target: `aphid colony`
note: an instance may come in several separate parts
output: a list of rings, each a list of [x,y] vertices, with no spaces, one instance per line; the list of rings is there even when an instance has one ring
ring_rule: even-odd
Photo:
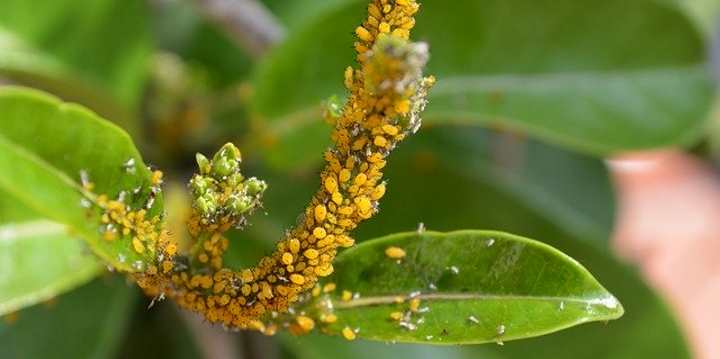
[[[385,195],[386,185],[382,178],[386,158],[396,145],[420,126],[419,113],[424,109],[427,90],[435,82],[432,77],[422,78],[422,70],[427,60],[427,46],[407,42],[419,5],[413,0],[374,0],[368,7],[369,17],[356,31],[358,39],[355,45],[359,67],[345,70],[345,84],[351,95],[340,112],[329,110],[326,117],[334,127],[332,135],[334,147],[325,152],[326,167],[321,173],[321,188],[316,192],[297,224],[276,246],[276,251],[251,268],[236,270],[223,267],[222,256],[229,244],[224,232],[245,224],[247,215],[260,206],[265,183],[254,178],[245,179],[240,172],[240,151],[230,143],[226,145],[210,160],[201,155],[197,157],[199,172],[190,182],[193,198],[193,211],[187,227],[195,242],[189,253],[177,254],[177,244],[166,238],[166,231],[157,229],[157,218],[146,219],[144,212],[127,213],[112,201],[103,202],[104,216],[124,234],[130,227],[134,249],[142,253],[151,245],[157,262],[145,271],[133,275],[148,295],[170,297],[181,306],[201,314],[210,322],[240,329],[255,329],[271,335],[277,329],[272,318],[292,310],[291,306],[315,288],[319,279],[333,273],[333,261],[339,248],[353,246],[351,231],[378,211],[378,201]],[[315,328],[315,320],[299,313],[293,322],[297,332],[306,332]],[[326,313],[317,319],[326,324],[337,320],[333,313]],[[346,339],[354,339],[358,329],[345,328],[342,333]],[[401,248],[389,251],[388,256],[399,260],[405,255]]]

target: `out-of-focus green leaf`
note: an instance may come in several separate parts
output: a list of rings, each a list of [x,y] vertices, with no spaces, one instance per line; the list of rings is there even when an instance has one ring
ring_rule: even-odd
[[[309,303],[338,316],[337,322],[323,327],[325,333],[338,334],[346,327],[358,330],[357,336],[366,339],[401,342],[443,344],[474,344],[527,338],[550,333],[583,323],[616,319],[623,315],[622,306],[577,261],[542,243],[501,232],[465,230],[445,233],[433,232],[416,232],[402,233],[364,242],[340,255],[335,262],[335,272],[327,281],[337,284],[337,291]],[[390,246],[405,250],[406,256],[399,260],[389,259],[385,252]],[[341,300],[343,290],[360,296],[349,301]],[[410,309],[409,297],[421,300],[420,308]],[[389,318],[392,312],[400,312],[404,316],[400,321]],[[404,298],[402,303],[397,302],[397,297]]]
[[[18,319],[13,322],[0,322],[0,343],[3,358],[15,359],[26,358],[94,358],[98,359],[112,357],[117,350],[128,323],[128,316],[137,291],[127,286],[120,277],[109,280],[99,279],[70,293],[66,294],[47,304],[35,306],[18,312]]]
[[[104,241],[101,236],[99,215],[92,214],[82,205],[85,200],[79,182],[83,172],[95,185],[95,193],[107,195],[111,198],[117,198],[124,191],[125,203],[133,208],[146,207],[150,193],[150,173],[128,135],[120,129],[80,106],[61,102],[57,99],[37,91],[11,87],[0,88],[0,108],[2,119],[0,126],[0,188],[9,194],[8,201],[17,201],[23,206],[30,208],[43,217],[69,227],[75,235],[82,237],[101,258],[122,270],[132,270],[135,262],[144,258],[131,249],[130,240]],[[158,195],[149,213],[153,215],[162,211],[162,198]]]
[[[50,54],[41,51],[30,46],[0,26],[0,51],[3,55],[0,59],[0,76],[25,85],[42,89],[60,96],[65,100],[79,102],[103,115],[114,119],[115,123],[132,133],[138,132],[137,124],[134,117],[109,93],[87,81],[74,70],[56,59]]]
[[[37,221],[0,225],[0,315],[49,299],[63,292],[85,283],[94,277],[100,269],[99,263],[85,248],[84,242],[69,235],[66,228],[59,224],[48,221],[39,220]]]
[[[390,344],[359,340],[350,342],[342,338],[312,334],[307,336],[295,337],[284,335],[279,336],[279,340],[287,349],[287,355],[283,358],[310,359],[332,359],[336,358],[351,359],[363,359],[367,358],[382,359],[410,358],[417,359],[471,359],[458,350],[453,350],[447,347],[412,344]],[[490,355],[481,357],[485,359],[498,359]]]
[[[126,336],[115,358],[153,359],[158,358],[189,359],[202,358],[198,345],[202,344],[195,341],[186,324],[180,316],[181,310],[172,302],[158,302],[148,310],[147,305],[148,298],[144,298],[140,304],[136,306],[134,312],[129,315],[132,319]],[[184,313],[190,315],[196,314]]]
[[[147,18],[146,2],[139,0],[118,1],[108,0],[96,0],[86,1],[81,4],[71,0],[45,0],[30,2],[22,0],[5,0],[0,3],[0,26],[41,55],[45,65],[49,62],[59,64],[88,84],[106,90],[115,100],[132,109],[138,104],[145,78],[152,45]],[[46,75],[47,67],[29,69],[38,75]],[[62,96],[65,88],[56,88],[58,95]],[[65,83],[63,87],[71,87],[73,83]],[[0,74],[6,75],[1,67]]]
[[[436,75],[439,84],[430,93],[430,103],[424,116],[426,123],[461,123],[514,129],[583,152],[600,155],[621,151],[692,143],[698,136],[711,103],[712,86],[703,66],[705,53],[702,36],[683,11],[664,1],[644,0],[629,2],[618,0],[600,2],[564,0],[560,1],[479,0],[456,2],[424,1],[413,37],[431,45],[431,60],[427,72]],[[342,93],[342,70],[352,62],[351,32],[364,16],[365,2],[349,1],[346,6],[330,12],[293,34],[260,66],[256,76],[257,88],[254,107],[267,131],[270,158],[274,164],[289,167],[312,163],[327,143],[328,126],[320,121],[318,105],[330,95]],[[662,31],[663,41],[657,41],[657,31]]]

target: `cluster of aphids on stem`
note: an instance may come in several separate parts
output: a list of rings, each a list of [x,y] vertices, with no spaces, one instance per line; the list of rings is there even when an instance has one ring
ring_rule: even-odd
[[[355,30],[358,67],[345,70],[345,83],[350,95],[341,111],[328,111],[326,118],[333,126],[332,139],[334,146],[324,153],[326,165],[321,174],[321,184],[297,223],[276,246],[276,250],[251,268],[236,270],[224,266],[222,257],[229,244],[224,233],[234,227],[242,227],[250,213],[261,205],[261,197],[267,186],[263,181],[240,174],[240,152],[231,144],[227,144],[211,159],[198,155],[199,172],[190,182],[193,199],[192,215],[188,222],[188,230],[195,242],[188,253],[178,253],[177,245],[158,224],[155,218],[149,219],[142,213],[123,213],[113,202],[102,204],[110,224],[127,223],[128,233],[133,236],[133,249],[142,253],[151,243],[155,262],[133,276],[147,294],[173,299],[182,307],[202,314],[209,322],[222,324],[229,328],[255,329],[271,335],[281,325],[299,334],[314,329],[316,320],[306,313],[293,311],[293,305],[302,299],[334,291],[334,284],[319,285],[318,280],[333,273],[333,261],[339,248],[352,246],[354,242],[349,233],[360,223],[378,213],[379,201],[385,193],[386,185],[382,178],[387,156],[407,136],[417,131],[420,125],[419,113],[425,108],[427,91],[435,81],[432,77],[423,77],[422,73],[428,54],[426,45],[407,42],[419,5],[413,0],[373,0],[368,7],[368,18]],[[337,319],[331,311],[325,310],[316,318],[321,324],[333,324]],[[357,329],[345,328],[341,331],[346,338],[354,340]],[[411,301],[410,312],[418,310],[416,302]],[[399,252],[393,251],[387,255],[392,258],[399,256]],[[291,313],[293,320],[286,320],[287,313]]]

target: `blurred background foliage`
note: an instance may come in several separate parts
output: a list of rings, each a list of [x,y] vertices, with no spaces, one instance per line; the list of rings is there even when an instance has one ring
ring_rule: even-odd
[[[710,0],[559,0],[475,0],[457,1],[425,0],[413,38],[430,43],[432,56],[428,72],[438,76],[423,130],[400,147],[388,168],[389,191],[380,214],[355,233],[358,241],[416,228],[421,221],[428,229],[445,231],[466,228],[497,229],[543,240],[582,262],[623,303],[627,315],[617,322],[581,326],[549,336],[496,346],[432,347],[346,341],[313,335],[299,338],[283,334],[268,339],[252,333],[225,334],[210,330],[234,353],[261,358],[529,358],[685,358],[691,355],[672,313],[631,267],[616,259],[608,246],[615,215],[614,192],[603,157],[619,152],[672,145],[695,146],[709,140],[705,126],[715,97],[707,59],[718,2]],[[171,187],[184,183],[193,170],[194,151],[208,153],[226,141],[235,141],[244,152],[246,172],[268,180],[265,213],[254,216],[252,227],[234,236],[227,260],[235,266],[254,262],[291,225],[317,185],[317,171],[330,129],[320,118],[322,102],[333,95],[344,96],[341,71],[352,62],[352,30],[364,15],[365,0],[264,0],[264,4],[284,28],[285,38],[262,56],[253,56],[234,42],[225,29],[202,14],[203,1],[163,0],[3,0],[0,4],[0,81],[39,88],[93,109],[128,130],[147,161],[165,170]],[[2,357],[192,358],[207,354],[207,329],[166,302],[147,309],[150,301],[116,275],[78,276],[75,290],[59,285],[54,299],[6,316],[0,326]],[[33,216],[1,201],[0,225],[20,222]],[[188,203],[170,190],[166,204],[171,214]]]

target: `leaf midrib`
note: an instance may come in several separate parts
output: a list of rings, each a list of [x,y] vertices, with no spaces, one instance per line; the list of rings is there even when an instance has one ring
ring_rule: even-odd
[[[568,303],[598,305],[603,305],[605,300],[610,300],[617,301],[615,297],[604,295],[603,298],[587,298],[556,296],[509,295],[472,293],[460,293],[445,292],[441,293],[432,293],[422,294],[412,297],[425,301],[439,301],[446,300],[450,301],[475,300],[498,301],[500,300],[515,301],[523,301],[521,300],[534,301],[563,302]],[[333,307],[337,309],[348,309],[361,307],[374,306],[389,304],[395,304],[398,297],[406,298],[407,293],[401,293],[403,294],[376,296],[364,296],[347,302],[337,301],[333,301]]]

